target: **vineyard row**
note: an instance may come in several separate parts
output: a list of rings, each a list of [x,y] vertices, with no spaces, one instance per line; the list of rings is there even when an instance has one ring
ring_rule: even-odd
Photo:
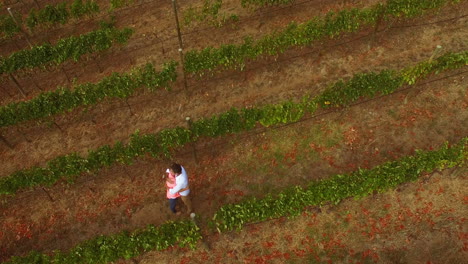
[[[121,30],[115,28],[112,22],[101,22],[101,29],[77,36],[60,39],[54,46],[48,43],[35,46],[30,49],[22,50],[14,53],[6,57],[0,57],[0,74],[7,73],[12,73],[21,69],[31,69],[53,63],[57,65],[71,59],[78,61],[82,55],[110,49],[115,42],[122,44],[126,43],[134,31],[128,27]]]
[[[156,72],[154,67],[150,62],[142,67],[136,68],[128,73],[120,74],[114,73],[97,83],[87,83],[75,85],[72,89],[62,87],[54,91],[41,93],[36,97],[28,101],[17,102],[9,104],[0,108],[0,127],[12,125],[25,121],[48,117],[55,114],[67,112],[81,106],[87,106],[96,104],[108,98],[126,98],[133,94],[139,87],[146,87],[149,91],[154,91],[159,87],[165,87],[169,90],[169,83],[175,81],[177,76],[176,71],[177,63],[173,61],[164,65],[160,72]]]

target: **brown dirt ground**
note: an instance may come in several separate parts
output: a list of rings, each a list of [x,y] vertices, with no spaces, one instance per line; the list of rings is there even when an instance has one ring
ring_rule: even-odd
[[[151,94],[143,92],[129,100],[133,114],[119,100],[112,100],[91,109],[82,115],[79,110],[55,119],[65,132],[44,125],[36,126],[33,122],[3,130],[6,138],[16,145],[13,152],[2,146],[0,158],[9,162],[2,164],[0,175],[5,176],[18,169],[43,164],[51,158],[75,151],[82,153],[101,145],[127,139],[129,134],[138,128],[144,133],[183,124],[185,115],[196,119],[226,110],[233,106],[241,107],[255,104],[279,102],[289,98],[296,98],[310,92],[313,96],[325,88],[327,84],[340,78],[347,78],[358,72],[388,68],[397,69],[430,57],[435,46],[440,43],[447,52],[465,50],[467,41],[466,18],[437,23],[437,21],[461,16],[468,3],[460,6],[445,8],[441,12],[418,19],[395,24],[373,37],[370,29],[335,40],[325,41],[312,47],[290,51],[274,60],[270,58],[253,63],[242,73],[227,71],[205,80],[189,79],[191,94],[187,101],[180,82],[173,87],[173,92],[162,91]],[[188,168],[192,184],[194,205],[202,218],[202,227],[219,206],[251,195],[258,196],[313,179],[325,178],[334,173],[350,171],[358,166],[367,167],[411,153],[416,148],[436,147],[445,141],[455,142],[468,134],[468,96],[466,90],[466,73],[460,70],[451,78],[435,80],[446,75],[433,77],[434,82],[343,110],[332,112],[280,129],[259,129],[254,132],[195,143],[198,163],[193,158],[191,145],[179,150],[174,157]],[[169,161],[141,158],[130,166],[113,166],[94,175],[82,176],[73,186],[60,183],[49,188],[21,192],[13,198],[4,198],[1,207],[1,259],[25,253],[32,249],[48,251],[54,249],[66,249],[98,234],[110,234],[125,229],[131,230],[151,224],[160,224],[173,217],[169,214],[159,176]],[[162,36],[169,35],[171,19],[160,19],[168,24],[156,23],[153,15],[127,16],[136,12],[126,11],[125,15],[117,15],[119,26],[134,23],[137,33],[127,46],[100,56],[99,63],[106,70],[101,74],[89,67],[81,67],[75,72],[80,81],[97,80],[112,71],[125,71],[130,67],[144,62],[145,55],[149,60],[162,61],[177,55],[167,47],[175,44],[175,39],[164,42],[163,46],[143,48],[130,53],[125,50],[142,47],[141,38],[134,37],[147,32],[158,32]],[[330,9],[357,3],[349,1],[312,1],[314,9],[287,9],[276,12],[274,18],[268,17],[242,24],[239,29],[222,28],[184,37],[188,48],[218,44],[222,39],[239,40],[241,35],[258,32],[258,24],[268,32],[285,21],[299,21]],[[63,81],[50,77],[61,73],[55,71],[37,73],[53,87]],[[159,6],[158,12],[168,15],[171,7]],[[67,72],[74,65],[65,65]],[[377,1],[362,1],[364,5]],[[70,34],[65,26],[63,34]],[[432,24],[409,27],[404,26],[424,24]]]

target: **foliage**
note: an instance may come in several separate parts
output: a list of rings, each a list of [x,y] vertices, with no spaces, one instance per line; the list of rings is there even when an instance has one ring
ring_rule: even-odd
[[[183,247],[189,247],[193,249],[201,236],[199,228],[190,220],[176,222],[170,221],[158,227],[151,225],[144,229],[135,231],[131,233],[124,231],[120,233],[108,236],[101,235],[91,240],[86,241],[76,246],[67,252],[55,250],[53,255],[44,254],[34,251],[30,252],[27,256],[19,257],[14,257],[6,263],[11,264],[51,263],[61,264],[86,263],[108,263],[122,258],[127,259],[131,258],[152,250],[163,250],[169,247],[177,244]]]
[[[221,207],[214,215],[212,225],[216,227],[219,232],[236,229],[240,230],[245,223],[257,222],[289,215],[298,215],[308,206],[319,206],[329,202],[337,204],[344,199],[351,197],[363,197],[373,193],[374,191],[383,192],[400,184],[416,180],[424,172],[430,172],[464,165],[468,159],[468,137],[464,137],[458,144],[449,147],[447,143],[438,150],[434,151],[417,151],[414,156],[408,156],[396,161],[391,161],[370,169],[360,169],[349,174],[337,174],[326,180],[311,182],[307,188],[293,187],[282,192],[275,196],[269,195],[262,199],[251,198],[237,204],[229,204]]]
[[[422,14],[426,10],[438,8],[454,0],[436,0],[438,1],[426,0],[417,1],[411,0],[389,0],[384,4],[380,3],[370,8],[359,9],[355,8],[342,10],[338,12],[329,11],[324,18],[316,17],[304,23],[300,24],[292,22],[283,30],[262,37],[254,42],[253,37],[246,37],[243,43],[239,44],[223,44],[219,48],[209,47],[199,50],[188,51],[185,55],[185,70],[189,73],[201,76],[207,73],[211,73],[220,67],[225,68],[231,68],[243,70],[247,61],[255,59],[263,55],[277,55],[292,47],[299,46],[308,46],[313,42],[328,37],[333,38],[347,32],[354,32],[365,26],[372,26],[377,24],[380,19],[388,20],[395,17],[411,17]]]
[[[323,92],[317,99],[317,103],[323,108],[345,106],[363,97],[374,97],[376,93],[389,94],[393,92],[402,85],[402,78],[393,71],[385,70],[377,73],[358,74],[347,82],[339,81],[335,83],[328,89]],[[421,77],[413,74],[414,78],[419,78]]]
[[[104,28],[84,34],[61,39],[54,45],[48,44],[38,45],[31,48],[19,51],[12,54],[7,57],[0,57],[0,74],[5,73],[11,73],[21,69],[32,69],[41,66],[43,67],[48,64],[60,64],[71,59],[78,61],[82,55],[109,49],[115,42],[122,44],[126,43],[129,38],[132,34],[133,30],[129,28],[125,28],[120,30],[113,28]]]
[[[186,23],[190,20],[194,20],[201,21],[205,20],[208,16],[216,17],[220,8],[222,5],[222,0],[213,0],[215,1],[213,4],[211,0],[205,0],[203,3],[203,7],[199,10],[195,10],[194,8],[190,7],[187,12],[187,14],[184,19]]]
[[[199,22],[203,22],[207,21],[211,24],[215,26],[220,27],[229,21],[233,22],[237,22],[239,19],[237,15],[233,14],[229,15],[225,13],[220,15],[219,11],[222,6],[222,0],[204,0],[203,6],[199,8],[195,8],[191,6],[183,13],[183,20],[185,26],[189,26],[195,21]]]
[[[0,15],[0,31],[4,36],[1,37],[3,38],[7,38],[14,35],[19,32],[21,30],[10,15]],[[18,23],[21,23],[21,17],[15,14],[14,13],[16,21],[18,21]]]
[[[399,73],[384,70],[378,73],[357,74],[347,82],[339,81],[314,98],[305,97],[298,103],[290,101],[283,103],[239,110],[234,108],[226,112],[211,118],[201,119],[193,122],[189,129],[179,127],[163,130],[156,134],[140,135],[138,131],[132,135],[130,142],[125,146],[119,141],[112,147],[107,145],[89,152],[87,158],[81,157],[75,153],[58,157],[48,162],[46,168],[34,167],[29,169],[17,171],[10,175],[0,179],[0,194],[14,194],[18,189],[43,184],[51,185],[63,178],[71,182],[81,173],[93,171],[118,163],[131,164],[136,157],[147,154],[155,157],[163,155],[170,156],[170,150],[196,140],[201,137],[216,137],[232,133],[236,133],[252,129],[259,123],[266,126],[295,122],[307,113],[312,114],[319,108],[338,107],[346,106],[363,97],[371,98],[377,95],[391,93],[401,86],[413,84],[407,80],[415,80],[425,77],[429,72],[413,71],[412,68],[420,68],[422,64],[433,73],[465,66],[468,52],[449,53],[429,62],[422,62]]]
[[[36,25],[46,23],[53,24],[57,23],[64,24],[68,21],[70,15],[65,2],[63,2],[56,5],[47,5],[42,9],[38,10],[34,8],[32,8],[26,20],[26,25],[31,29],[35,27]]]
[[[109,10],[111,10],[119,8],[132,4],[135,1],[133,0],[110,0],[110,6]]]
[[[468,52],[462,52],[458,53],[451,53],[444,56],[438,58],[434,64],[431,58],[428,62],[421,63],[414,67],[409,67],[402,71],[402,77],[405,82],[411,85],[415,83],[418,79],[426,76],[432,73],[438,73],[441,71],[449,69],[453,69],[468,65]]]
[[[95,0],[87,0],[84,4],[82,0],[74,0],[70,7],[70,12],[72,17],[75,18],[80,18],[85,15],[90,15],[94,13],[98,13],[100,9],[96,2],[93,1]]]
[[[241,0],[241,3],[242,7],[257,6],[262,6],[281,5],[290,4],[294,2],[296,0]]]
[[[99,12],[99,7],[94,0],[87,0],[84,4],[82,0],[74,0],[70,6],[67,6],[67,2],[59,3],[55,5],[47,5],[43,8],[38,10],[33,7],[26,18],[26,24],[32,31],[36,26],[44,24],[47,25],[64,24],[68,22],[72,18],[80,18],[85,15],[91,15],[95,13]]]
[[[149,63],[143,67],[137,68],[128,73],[121,74],[115,73],[103,79],[97,83],[86,83],[73,86],[71,89],[67,87],[48,92],[41,93],[40,95],[28,101],[14,102],[0,108],[0,127],[12,125],[25,121],[52,116],[53,115],[70,111],[80,106],[94,105],[108,98],[126,98],[133,94],[137,88],[144,86],[153,91],[157,88],[162,87],[169,89],[169,83],[175,81],[177,76],[176,69],[177,62],[172,61],[162,66],[164,67],[160,72],[156,72],[153,65]]]
[[[47,5],[41,9],[32,8],[25,19],[26,26],[31,30],[40,25],[52,26],[58,24],[64,24],[73,18],[78,19],[84,16],[90,16],[100,11],[99,5],[93,0],[86,0],[86,3],[81,0],[74,0],[71,5],[67,6],[69,2],[64,2],[53,5]],[[4,34],[4,38],[10,37],[20,32],[20,28],[23,24],[22,16],[14,13],[16,21],[21,25],[17,25],[9,15],[0,15],[0,32]]]

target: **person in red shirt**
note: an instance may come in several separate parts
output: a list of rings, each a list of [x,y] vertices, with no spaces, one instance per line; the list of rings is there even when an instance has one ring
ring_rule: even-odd
[[[166,188],[167,190],[166,195],[169,202],[169,206],[171,211],[176,214],[180,214],[180,212],[177,212],[176,209],[176,204],[177,200],[176,199],[181,196],[180,195],[179,193],[172,194],[170,191],[170,189],[176,186],[176,183],[175,174],[173,173],[168,169],[166,171],[167,175],[166,176]]]

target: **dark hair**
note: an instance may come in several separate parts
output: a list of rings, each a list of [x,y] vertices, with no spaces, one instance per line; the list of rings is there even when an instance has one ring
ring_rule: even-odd
[[[172,169],[174,173],[179,174],[183,173],[182,172],[182,168],[180,164],[174,163],[173,163],[170,168]]]

